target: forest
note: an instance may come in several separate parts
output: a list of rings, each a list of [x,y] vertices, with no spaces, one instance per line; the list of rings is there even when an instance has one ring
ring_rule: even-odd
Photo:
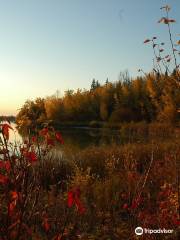
[[[177,123],[180,117],[180,100],[179,83],[177,80],[178,72],[175,71],[169,75],[152,72],[143,76],[132,79],[127,72],[122,72],[119,77],[119,80],[115,82],[109,82],[107,78],[105,83],[101,85],[94,79],[93,79],[90,90],[85,90],[79,89],[75,91],[71,90],[65,91],[64,96],[59,98],[58,94],[42,99],[40,98],[26,101],[19,112],[16,118],[16,122],[19,128],[22,129],[34,127],[34,122],[41,128],[44,123],[51,124],[55,126],[66,125],[70,124],[75,126],[82,125],[98,127],[106,125],[113,126],[127,122],[138,122],[143,121],[148,122],[159,121],[157,122]]]

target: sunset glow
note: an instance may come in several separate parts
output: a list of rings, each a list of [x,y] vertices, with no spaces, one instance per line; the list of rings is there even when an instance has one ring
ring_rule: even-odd
[[[159,9],[165,1],[151,1],[137,0],[136,4],[132,4],[132,0],[102,0],[98,1],[94,0],[90,1],[76,0],[56,0],[52,1],[44,0],[18,1],[11,0],[9,1],[0,1],[0,87],[1,91],[0,110],[0,114],[16,114],[18,110],[27,99],[34,99],[36,96],[43,97],[54,94],[58,89],[63,95],[64,90],[82,88],[89,88],[93,78],[98,79],[102,84],[108,76],[110,81],[117,81],[119,72],[128,69],[132,76],[138,75],[137,69],[142,68],[146,71],[152,70],[152,52],[150,48],[144,48],[143,41],[146,37],[153,37],[157,32],[157,37],[160,36],[165,40],[169,39],[164,29],[164,25],[160,27],[157,23],[159,16]],[[172,14],[178,21],[179,17],[180,1],[170,0],[169,4],[173,5]],[[173,24],[173,32],[178,32],[178,24]]]

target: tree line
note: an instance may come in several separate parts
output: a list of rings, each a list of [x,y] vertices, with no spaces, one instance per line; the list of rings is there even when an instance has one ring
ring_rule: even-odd
[[[11,122],[15,122],[15,118],[16,120],[15,116],[12,115],[8,116],[10,115],[5,116],[7,115],[1,115],[0,118],[0,122],[6,121]]]
[[[56,125],[64,123],[72,122],[75,124],[79,122],[86,123],[90,123],[91,121],[108,122],[114,123],[146,121],[149,122],[156,121],[173,123],[179,120],[180,98],[180,90],[177,79],[178,77],[176,72],[168,76],[167,74],[151,73],[133,79],[125,72],[120,74],[119,80],[115,82],[111,82],[107,79],[105,83],[100,85],[99,82],[93,79],[90,90],[83,89],[71,90],[66,90],[63,97],[55,95],[44,98],[38,98],[34,100],[29,100],[25,102],[16,117],[16,122],[19,128],[33,127],[34,125],[39,126],[46,123],[51,123]]]

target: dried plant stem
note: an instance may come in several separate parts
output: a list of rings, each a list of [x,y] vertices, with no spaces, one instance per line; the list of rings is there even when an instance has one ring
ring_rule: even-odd
[[[153,142],[152,144],[151,159],[149,166],[145,175],[145,177],[142,185],[141,190],[138,195],[138,199],[140,197],[144,188],[146,183],[151,169],[154,159]]]
[[[174,61],[176,69],[178,69],[177,61],[174,51],[174,47],[173,43],[171,30],[169,22],[167,22],[168,27],[168,31],[171,45],[173,55],[174,59]],[[168,11],[166,8],[167,19],[169,19]]]
[[[176,155],[176,182],[177,186],[178,198],[178,213],[180,219],[180,162],[177,157]]]
[[[157,61],[158,57],[156,53],[155,48],[153,46],[155,44],[153,40],[152,41],[152,45],[153,51],[156,61]],[[161,72],[159,73],[162,73],[162,70],[160,65],[158,61],[157,64],[157,65],[159,69],[157,70]]]

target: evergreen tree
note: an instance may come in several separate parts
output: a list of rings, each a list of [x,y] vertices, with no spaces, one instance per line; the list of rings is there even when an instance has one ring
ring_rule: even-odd
[[[109,83],[108,77],[105,82],[106,87]]]
[[[97,79],[96,84],[96,88],[100,87],[100,84]]]
[[[93,79],[91,85],[91,91],[96,89],[96,81],[97,80]]]

